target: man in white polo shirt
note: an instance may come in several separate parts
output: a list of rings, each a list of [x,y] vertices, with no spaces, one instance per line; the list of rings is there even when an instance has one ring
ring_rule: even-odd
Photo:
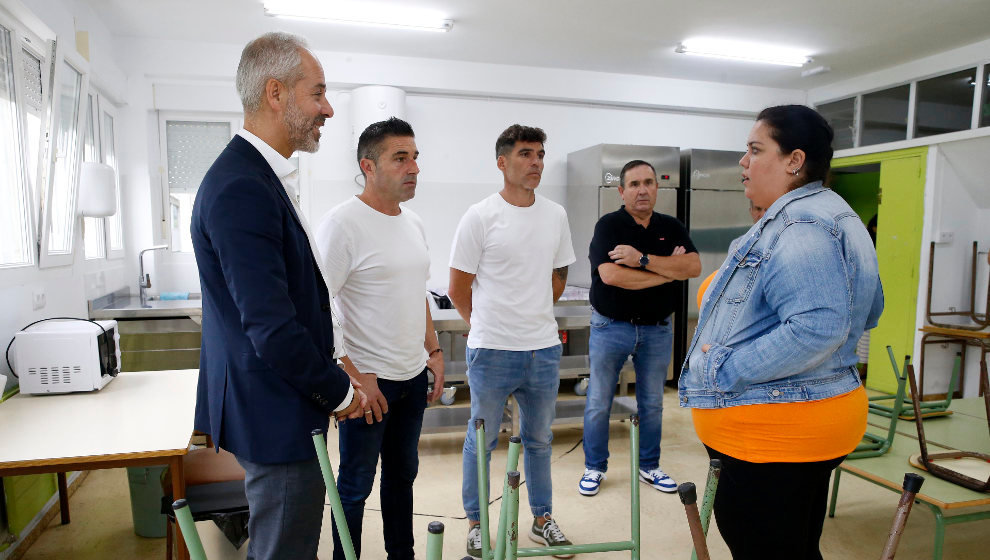
[[[399,204],[414,197],[419,170],[416,160],[419,154],[411,126],[398,118],[371,124],[360,136],[357,151],[359,164],[366,183],[363,192],[332,209],[320,222],[316,237],[331,292],[338,302],[346,349],[357,371],[348,371],[366,392],[374,422],[348,421],[340,426],[339,443],[341,462],[337,484],[348,526],[359,557],[365,501],[370,494],[381,455],[380,497],[385,552],[390,560],[413,560],[413,485],[418,469],[418,444],[426,403],[440,396],[444,380],[443,357],[432,322],[426,292],[430,261],[422,222],[416,214]],[[343,560],[338,533],[334,527],[334,559]],[[432,389],[428,389],[427,368],[435,373]]]
[[[479,418],[485,420],[487,457],[494,450],[502,413],[509,395],[514,395],[521,411],[521,436],[525,451],[525,471],[530,505],[534,519],[529,538],[549,546],[571,545],[551,516],[552,496],[550,469],[552,426],[558,389],[561,348],[552,306],[565,289],[567,266],[575,261],[565,209],[558,204],[535,194],[543,172],[546,134],[539,128],[512,125],[500,135],[496,143],[497,165],[504,177],[503,189],[469,208],[458,226],[453,243],[450,265],[449,297],[470,328],[466,350],[472,414],[463,449],[462,497],[469,524],[467,551],[472,556],[481,557],[481,539],[474,421]]]

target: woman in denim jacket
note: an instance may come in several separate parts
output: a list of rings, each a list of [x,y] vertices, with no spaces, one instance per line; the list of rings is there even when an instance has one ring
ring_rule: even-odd
[[[862,221],[839,196],[823,185],[831,164],[833,131],[826,121],[810,107],[791,105],[762,110],[748,137],[746,153],[740,161],[745,194],[755,205],[767,208],[766,213],[733,248],[709,288],[700,311],[699,321],[679,382],[680,406],[691,408],[695,427],[710,456],[724,462],[714,510],[719,529],[735,560],[754,558],[821,559],[819,541],[824,520],[829,474],[860,441],[866,427],[867,399],[856,369],[856,344],[864,329],[875,327],[884,306],[874,247]]]

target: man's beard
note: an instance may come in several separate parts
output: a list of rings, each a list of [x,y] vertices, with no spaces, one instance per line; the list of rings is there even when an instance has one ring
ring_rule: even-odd
[[[323,115],[310,119],[296,106],[294,94],[290,93],[283,121],[287,129],[290,144],[294,151],[299,151],[313,153],[319,149],[319,140],[313,137],[312,130],[314,126],[321,125],[324,120]]]

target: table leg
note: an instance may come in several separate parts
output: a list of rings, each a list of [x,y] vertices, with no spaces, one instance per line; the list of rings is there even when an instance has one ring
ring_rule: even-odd
[[[61,522],[64,525],[70,523],[69,498],[67,487],[66,473],[62,472],[57,473],[57,482],[59,498],[59,502]]]
[[[829,504],[828,516],[834,519],[839,485],[840,483],[841,467],[834,469],[830,506]]]
[[[942,560],[945,531],[945,521],[941,510],[931,504],[926,504],[931,510],[935,520],[935,532],[933,556],[933,560]]]
[[[170,461],[170,469],[172,480],[172,485],[173,499],[177,500],[185,497],[185,485],[182,456],[174,456]],[[185,544],[183,535],[181,530],[175,530],[176,540],[176,558],[179,560],[189,560],[189,552]]]

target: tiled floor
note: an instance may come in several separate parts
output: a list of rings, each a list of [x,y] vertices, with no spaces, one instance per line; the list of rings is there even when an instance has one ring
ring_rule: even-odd
[[[61,526],[57,517],[23,558],[29,560],[164,559],[165,540],[140,538],[133,534],[125,470],[116,469],[93,472],[72,499],[72,524]],[[628,423],[614,422],[611,431],[612,469],[600,495],[591,498],[580,496],[575,488],[583,467],[580,425],[555,426],[553,475],[555,516],[569,539],[578,543],[628,539],[629,523]],[[438,520],[445,524],[444,558],[459,559],[463,556],[466,525],[460,499],[462,434],[423,436],[420,445],[421,466],[416,485],[416,550],[420,558],[424,558],[428,522]],[[824,556],[830,559],[879,558],[899,495],[850,476],[841,486],[837,518],[826,520],[822,545]],[[691,542],[683,509],[676,495],[663,494],[641,485],[643,559],[690,558]],[[668,388],[665,401],[662,467],[679,482],[692,481],[703,487],[708,459],[693,430],[689,412],[678,408],[674,392]],[[944,560],[988,558],[986,551],[990,546],[990,520],[949,527],[946,535]],[[919,507],[913,511],[896,557],[900,560],[919,560],[932,558],[933,519],[927,508]],[[364,526],[363,545],[365,560],[384,559],[377,487],[369,500]],[[208,522],[198,524],[211,560],[245,558],[246,546],[236,552]],[[709,540],[713,559],[728,559],[728,554],[714,524]],[[330,515],[327,507],[319,559],[330,559]],[[500,479],[504,469],[505,434],[491,466]],[[589,559],[627,558],[627,553],[602,553],[582,556]],[[520,525],[528,528],[529,518],[523,516]],[[520,502],[526,509],[525,485]],[[500,493],[500,483],[493,485],[493,493]],[[498,515],[497,501],[491,515]]]

